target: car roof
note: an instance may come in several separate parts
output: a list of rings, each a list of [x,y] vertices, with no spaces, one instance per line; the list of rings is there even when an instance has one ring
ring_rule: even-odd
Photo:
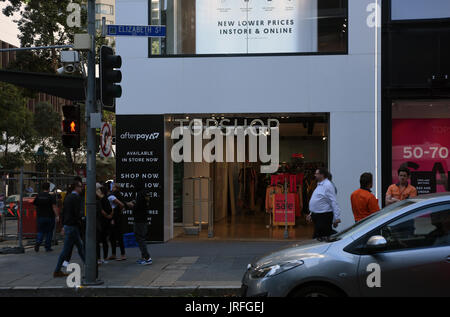
[[[420,204],[421,205],[429,203],[437,202],[437,203],[441,202],[450,201],[450,192],[440,192],[442,193],[437,193],[420,195],[416,197],[407,199],[409,201]]]
[[[364,235],[368,232],[377,227],[402,215],[418,208],[421,208],[429,205],[450,202],[450,192],[441,192],[443,193],[426,194],[417,196],[417,197],[407,199],[403,201],[404,205],[385,214],[387,216],[377,220],[366,230],[351,235],[353,239],[357,239]],[[410,202],[409,204],[406,202]]]
[[[425,194],[417,196],[418,197],[410,198],[410,200],[421,200],[435,198],[439,198],[447,196],[450,198],[450,192],[441,192],[439,193]]]

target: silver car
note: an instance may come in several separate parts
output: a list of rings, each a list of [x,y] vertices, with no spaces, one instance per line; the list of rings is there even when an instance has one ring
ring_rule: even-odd
[[[278,297],[363,296],[450,296],[450,193],[442,193],[422,196],[395,203],[370,216],[347,229],[331,237],[329,242],[314,242],[293,246],[266,256],[249,265],[242,281],[242,296],[263,296]]]

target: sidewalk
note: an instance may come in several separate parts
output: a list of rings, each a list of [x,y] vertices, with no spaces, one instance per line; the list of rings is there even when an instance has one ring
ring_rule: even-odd
[[[227,241],[179,241],[175,240],[164,244],[148,244],[153,261],[152,266],[141,266],[135,263],[138,257],[138,248],[127,249],[127,261],[112,261],[99,267],[99,278],[104,281],[104,285],[93,287],[86,287],[76,290],[67,288],[65,278],[53,278],[52,274],[62,247],[61,243],[50,253],[46,253],[43,246],[38,254],[33,248],[27,247],[24,254],[18,254],[0,255],[0,296],[181,296],[228,296],[239,295],[242,277],[248,264],[257,258],[268,253],[296,243],[292,241],[280,242],[257,241],[253,242]],[[73,254],[72,262],[81,263],[75,247]]]

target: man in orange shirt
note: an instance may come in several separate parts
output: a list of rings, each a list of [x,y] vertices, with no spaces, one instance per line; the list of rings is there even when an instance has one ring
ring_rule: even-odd
[[[360,189],[353,192],[351,196],[351,200],[352,208],[355,220],[357,222],[365,218],[371,214],[376,212],[380,210],[376,197],[371,193],[371,189],[373,185],[373,177],[371,173],[363,173],[360,178]]]
[[[405,167],[401,167],[398,171],[399,183],[393,184],[388,188],[385,201],[387,205],[403,200],[417,196],[417,191],[415,187],[409,184],[410,173],[409,169]]]

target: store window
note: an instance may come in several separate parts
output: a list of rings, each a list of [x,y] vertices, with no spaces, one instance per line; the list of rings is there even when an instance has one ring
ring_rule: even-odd
[[[167,36],[163,39],[150,39],[150,56],[186,55],[261,54],[332,53],[346,53],[348,38],[348,0],[285,0],[279,1],[259,0],[149,0],[150,15],[150,25],[167,25]]]
[[[114,15],[114,7],[113,5],[101,4],[96,4],[96,14]]]
[[[434,1],[426,0],[391,0],[391,16],[392,20],[407,20],[430,19],[435,19],[450,18],[450,1],[446,0],[432,0]]]
[[[172,141],[171,154],[188,151],[187,158],[179,162],[173,161],[171,183],[173,195],[173,218],[178,227],[176,231],[182,235],[189,235],[190,229],[202,222],[204,226],[212,224],[215,238],[250,239],[257,238],[284,239],[285,214],[287,211],[291,238],[300,239],[309,239],[312,235],[312,227],[301,218],[307,213],[309,201],[316,185],[314,174],[318,167],[329,167],[329,114],[323,113],[269,113],[259,114],[229,113],[227,114],[182,114],[166,115],[166,133],[172,134],[174,128],[179,127],[181,121],[185,127],[193,120],[200,120],[205,128],[209,121],[224,121],[224,126],[235,129],[244,127],[268,125],[269,119],[278,122],[278,139],[267,138],[267,149],[260,150],[264,144],[246,134],[243,145],[239,145],[239,132],[235,130],[235,134],[216,141],[213,154],[221,157],[210,161],[205,160],[205,153],[212,150],[211,143],[216,137],[196,141],[193,137],[189,137],[189,141],[179,148],[181,137],[175,137]],[[261,150],[273,154],[276,148],[278,169],[270,173],[262,173],[261,166],[269,164],[261,160]],[[282,206],[288,198],[288,211]],[[201,153],[199,159],[195,162],[195,153]],[[216,152],[223,146],[223,151]]]
[[[392,105],[392,179],[395,184],[398,180],[397,172],[400,167],[408,167],[411,171],[411,184],[417,188],[418,194],[424,194],[449,191],[450,187],[450,175],[449,171],[450,163],[450,100],[395,100]]]

